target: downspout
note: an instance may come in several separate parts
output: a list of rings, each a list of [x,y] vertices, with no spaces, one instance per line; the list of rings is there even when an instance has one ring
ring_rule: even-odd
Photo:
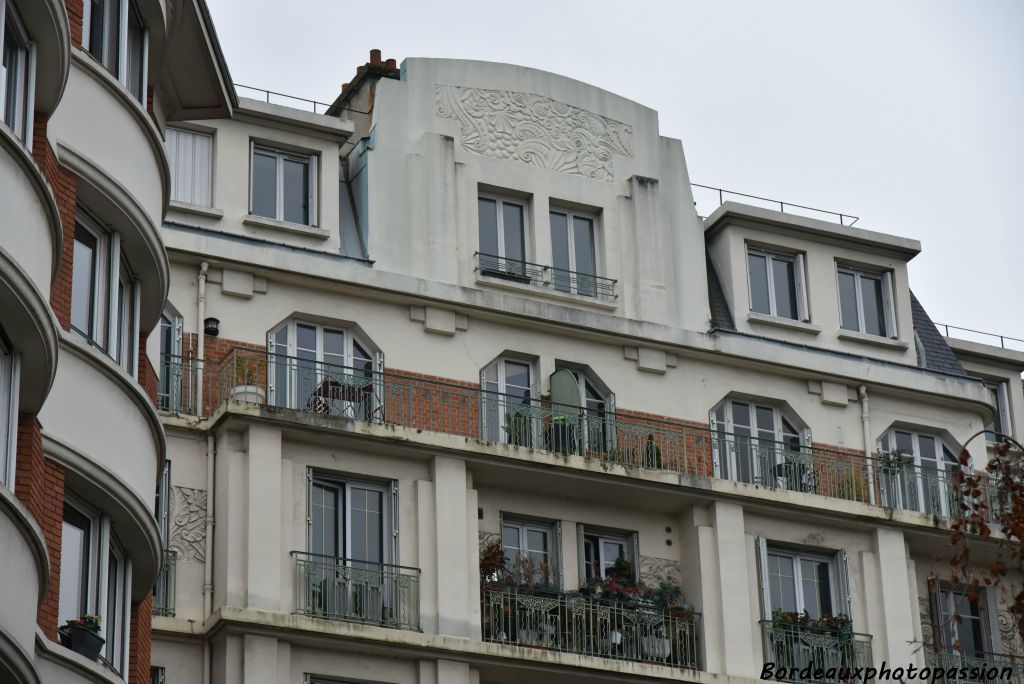
[[[213,555],[214,507],[214,481],[216,448],[215,443],[215,437],[211,434],[207,434],[207,484],[206,525],[203,597],[203,623],[210,617],[212,611],[213,589]],[[209,638],[204,634],[203,684],[210,684],[211,678],[211,655]]]
[[[203,374],[205,333],[203,328],[205,319],[206,299],[206,283],[208,267],[208,263],[204,260],[200,266],[197,289],[197,320],[196,371],[196,415],[203,416]]]
[[[858,386],[858,394],[861,406],[861,416],[865,459],[868,484],[869,503],[876,504],[873,476],[873,462],[872,453],[873,449],[871,437],[869,402],[867,394],[867,389],[865,385]]]

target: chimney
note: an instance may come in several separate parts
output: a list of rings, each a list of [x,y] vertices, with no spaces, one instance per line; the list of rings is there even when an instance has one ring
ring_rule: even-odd
[[[381,62],[381,50],[377,49],[372,49],[370,52],[370,63],[374,65],[379,65]]]

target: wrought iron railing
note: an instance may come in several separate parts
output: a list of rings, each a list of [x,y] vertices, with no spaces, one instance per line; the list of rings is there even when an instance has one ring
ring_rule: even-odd
[[[154,587],[153,615],[171,617],[175,616],[176,569],[177,553],[172,550],[165,550],[163,556],[163,562]]]
[[[479,271],[482,275],[536,286],[553,288],[558,291],[606,300],[613,300],[617,298],[616,288],[617,280],[581,272],[483,253],[476,253]]]
[[[832,221],[838,220],[841,226],[851,227],[858,221],[859,217],[844,213],[821,209],[740,192],[691,182],[691,187],[699,189],[694,195],[695,203],[698,214],[704,219],[713,212],[708,210],[717,196],[717,203],[715,209],[729,199],[736,197],[747,203],[751,200],[762,203],[766,206],[773,209],[777,207],[780,212],[791,213]]]
[[[951,337],[968,341],[977,342],[1006,349],[1018,351],[1024,351],[1024,339],[961,327],[943,323],[935,323],[936,328],[947,338]]]
[[[1024,657],[1005,654],[977,652],[964,653],[959,651],[927,646],[925,650],[926,665],[931,668],[940,668],[944,671],[965,669],[969,676],[959,678],[965,681],[997,681],[1024,684]]]
[[[195,360],[190,357],[176,355],[164,354],[161,358],[157,388],[157,406],[159,410],[190,414],[195,414],[194,398],[196,365]]]
[[[774,677],[783,681],[800,682],[838,682],[853,681],[853,673],[859,668],[872,667],[871,635],[835,630],[822,629],[801,625],[774,625],[768,621],[762,621],[764,652],[764,663],[774,663]],[[834,678],[828,677],[829,673],[835,674]]]
[[[700,667],[699,641],[700,615],[692,613],[673,614],[657,608],[634,606],[617,602],[606,602],[581,595],[558,593],[525,593],[514,587],[488,588],[481,589],[483,638],[489,641],[613,659],[643,662],[696,669]]]
[[[952,470],[942,471],[904,463],[884,453],[868,459],[861,452],[766,440],[675,420],[624,411],[609,411],[559,404],[533,397],[482,390],[477,383],[444,382],[416,375],[372,370],[368,361],[361,367],[344,366],[236,347],[219,360],[208,362],[201,376],[203,384],[201,415],[208,415],[228,401],[239,401],[386,425],[447,434],[597,460],[630,468],[648,468],[689,476],[733,480],[775,490],[787,490],[948,517],[960,515],[963,510]],[[168,357],[163,365],[173,377],[166,401],[186,412],[195,412],[194,361]],[[977,474],[986,497],[994,489],[987,477]]]
[[[420,630],[419,582],[420,570],[415,568],[320,555],[296,551],[291,553],[295,564],[295,613],[334,620],[363,623],[398,629]]]

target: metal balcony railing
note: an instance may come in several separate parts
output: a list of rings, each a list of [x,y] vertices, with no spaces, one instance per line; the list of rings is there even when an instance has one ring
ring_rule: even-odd
[[[873,665],[871,647],[872,639],[871,635],[790,624],[777,626],[768,621],[762,621],[764,650],[764,663],[775,663],[774,677],[783,681],[827,683],[853,681],[852,675],[857,668],[867,668]],[[827,677],[830,671],[837,676],[833,678]],[[784,669],[785,675],[778,676]]]
[[[1024,339],[993,333],[975,330],[942,323],[935,323],[936,328],[947,338],[954,338],[971,341],[1016,351],[1024,351]]]
[[[541,287],[551,288],[557,291],[609,301],[617,298],[616,288],[617,280],[591,274],[532,263],[526,261],[477,252],[479,273],[486,276]]]
[[[693,194],[698,215],[706,219],[716,208],[732,198],[743,198],[739,201],[749,204],[751,200],[767,208],[776,209],[784,213],[790,213],[830,221],[838,221],[842,226],[851,227],[858,221],[859,217],[844,213],[821,209],[735,191],[691,182],[691,186],[698,190]]]
[[[234,83],[237,95],[261,99],[270,104],[276,104],[309,111],[315,114],[325,114],[330,104],[256,87]]]
[[[165,550],[163,556],[163,562],[154,587],[153,615],[171,617],[175,616],[176,568],[177,552],[170,550]]]
[[[420,569],[414,568],[292,551],[295,568],[295,613],[334,620],[363,623],[398,629],[420,630],[419,581]]]
[[[963,652],[931,646],[925,646],[926,665],[931,668],[940,668],[945,671],[966,668],[969,675],[973,670],[978,675],[962,678],[968,681],[993,681],[1010,682],[1014,684],[1024,684],[1024,657],[1005,654],[979,652],[975,651]]]
[[[197,366],[194,359],[178,355],[163,354],[161,358],[157,390],[157,409],[165,411],[190,414],[195,414],[194,397],[196,370]]]
[[[489,641],[619,660],[625,660],[696,669],[700,666],[698,646],[699,640],[700,615],[692,613],[675,615],[656,608],[601,600],[574,594],[526,592],[514,587],[493,588],[481,588],[483,638]]]
[[[868,459],[862,453],[759,439],[671,419],[662,419],[627,411],[605,411],[558,404],[537,398],[482,390],[477,383],[444,382],[416,375],[343,366],[236,347],[218,361],[208,362],[202,374],[203,402],[199,415],[208,415],[226,402],[235,401],[433,432],[592,459],[633,468],[648,468],[689,476],[733,480],[775,490],[786,490],[950,517],[962,512],[953,470],[922,467],[884,453]],[[162,365],[172,376],[161,397],[176,410],[195,414],[194,362],[169,356]],[[997,511],[993,481],[976,472],[991,510]]]

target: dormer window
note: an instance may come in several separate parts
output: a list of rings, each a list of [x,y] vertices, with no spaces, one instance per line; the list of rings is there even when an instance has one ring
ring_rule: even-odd
[[[896,337],[896,325],[893,298],[892,273],[888,271],[871,271],[844,265],[838,265],[837,277],[840,312],[840,324],[842,329],[869,335],[884,337]]]
[[[751,311],[770,316],[804,321],[808,319],[804,275],[804,258],[802,254],[789,254],[748,246],[747,252],[748,280]]]

